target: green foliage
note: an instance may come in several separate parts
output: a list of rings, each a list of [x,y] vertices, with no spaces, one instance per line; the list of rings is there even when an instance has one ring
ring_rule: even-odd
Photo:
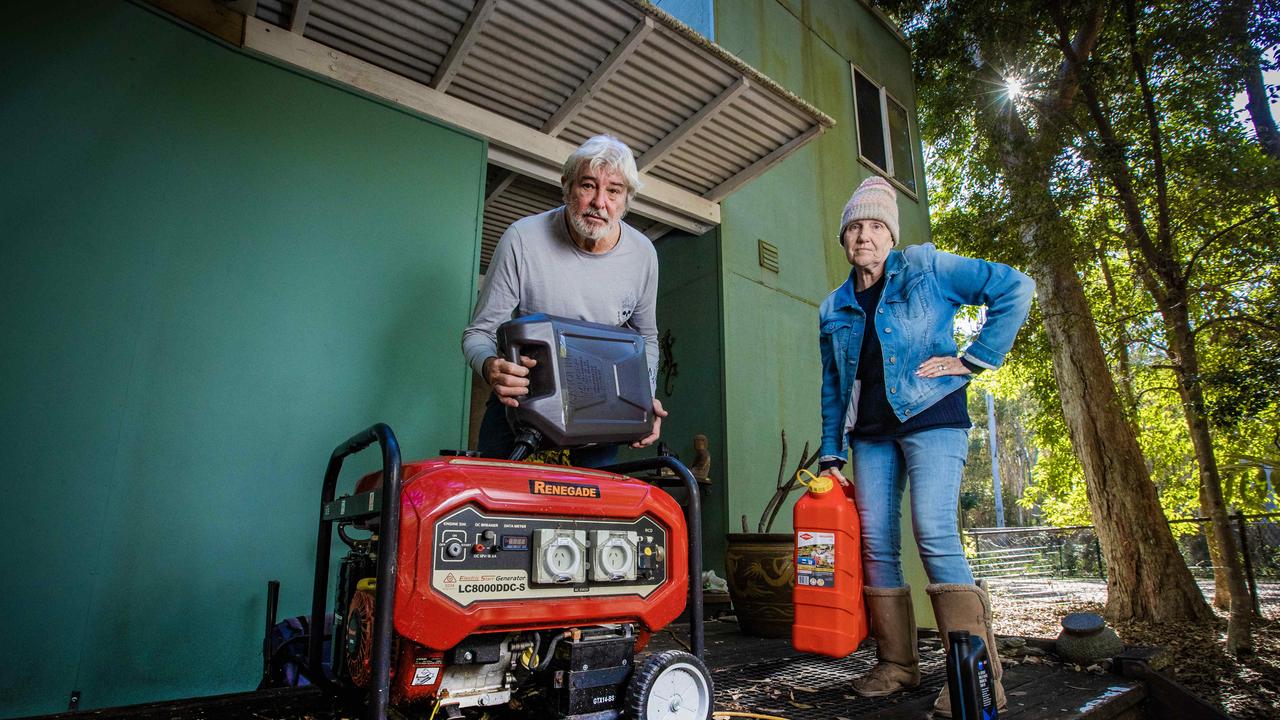
[[[931,0],[881,4],[902,24],[913,44],[936,244],[944,249],[1025,267],[1027,249],[1016,235],[1028,219],[1013,216],[1009,175],[991,138],[976,122],[985,112],[1016,116],[1034,135],[1059,140],[1023,152],[1048,152],[1049,184],[1056,212],[1067,220],[1060,252],[1070,253],[1082,280],[1127,416],[1138,435],[1166,513],[1171,517],[1200,513],[1200,471],[1189,436],[1172,331],[1181,321],[1194,336],[1199,368],[1189,380],[1202,390],[1228,502],[1248,512],[1262,510],[1267,500],[1259,465],[1280,458],[1280,258],[1280,164],[1262,154],[1247,121],[1232,105],[1242,87],[1238,72],[1239,52],[1225,32],[1222,2],[1169,0],[1134,4],[1131,24],[1123,1],[1106,5],[1097,46],[1079,73],[1086,90],[1064,104],[1044,93],[1065,68],[1059,27],[1081,27],[1093,4],[1050,4],[1029,0],[993,4]],[[1001,446],[1015,419],[1025,431],[1022,444],[1035,452],[1028,483],[1015,500],[1045,524],[1073,524],[1090,522],[1083,473],[1071,449],[1053,370],[1053,359],[1036,310],[1004,369],[975,383],[970,402],[975,427],[965,491],[981,501],[968,515],[975,525],[990,514],[990,463],[981,393],[989,388],[996,396]],[[1274,48],[1280,35],[1280,1],[1257,2],[1250,35],[1258,48]],[[1172,318],[1157,302],[1170,288],[1159,277],[1179,277],[1187,294]],[[1137,223],[1120,201],[1125,192],[1136,199]],[[1149,234],[1159,252],[1141,252],[1141,230]],[[1117,185],[1116,164],[1128,169],[1128,186]],[[1018,80],[1024,92],[1014,97],[1002,80]],[[1110,135],[1099,130],[1098,113],[1109,123]]]

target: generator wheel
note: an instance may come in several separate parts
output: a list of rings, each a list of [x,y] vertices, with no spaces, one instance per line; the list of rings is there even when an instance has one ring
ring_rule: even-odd
[[[633,720],[710,720],[714,704],[713,684],[705,664],[692,654],[675,649],[651,655],[635,672],[628,686],[627,707]]]

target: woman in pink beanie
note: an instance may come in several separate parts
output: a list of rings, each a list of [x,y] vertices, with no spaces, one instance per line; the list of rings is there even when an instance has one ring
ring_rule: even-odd
[[[819,310],[819,339],[822,367],[822,474],[848,485],[842,470],[848,452],[861,524],[865,596],[878,649],[878,665],[854,682],[854,690],[866,696],[880,696],[918,685],[920,679],[914,616],[900,561],[900,503],[907,480],[911,483],[911,511],[916,540],[930,583],[927,589],[945,643],[948,630],[966,630],[985,639],[992,655],[997,706],[1006,704],[990,629],[990,605],[985,593],[975,582],[962,550],[956,519],[960,482],[967,455],[969,427],[965,388],[974,373],[1000,367],[1029,311],[1034,285],[1026,275],[1006,265],[944,253],[927,243],[899,249],[898,195],[889,181],[874,175],[860,184],[843,210],[838,238],[852,267],[849,278],[825,299]],[[954,318],[961,305],[986,305],[986,321],[977,337],[961,353],[954,340]],[[948,689],[944,687],[935,704],[935,716],[951,717]]]

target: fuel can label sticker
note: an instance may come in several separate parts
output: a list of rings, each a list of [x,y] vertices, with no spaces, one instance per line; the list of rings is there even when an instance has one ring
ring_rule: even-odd
[[[797,584],[805,586],[835,588],[835,533],[796,530],[796,558]]]

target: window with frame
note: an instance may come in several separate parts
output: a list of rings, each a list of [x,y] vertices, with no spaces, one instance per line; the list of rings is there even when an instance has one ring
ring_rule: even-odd
[[[860,158],[880,171],[914,197],[917,189],[908,113],[903,105],[890,95],[883,86],[872,80],[859,69],[853,65],[854,98]]]

